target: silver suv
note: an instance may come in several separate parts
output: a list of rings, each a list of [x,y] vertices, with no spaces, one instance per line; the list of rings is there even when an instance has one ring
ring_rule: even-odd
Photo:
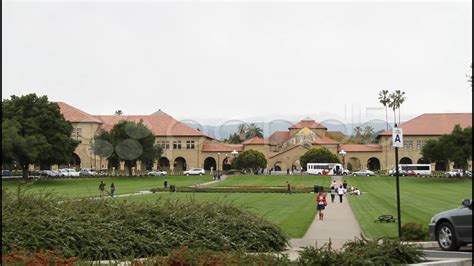
[[[183,174],[187,176],[192,175],[199,175],[201,176],[205,174],[205,170],[202,168],[193,168],[189,170],[183,172]]]

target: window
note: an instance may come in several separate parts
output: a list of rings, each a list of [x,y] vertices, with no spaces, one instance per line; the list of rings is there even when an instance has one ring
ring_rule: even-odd
[[[413,140],[404,140],[404,149],[413,149]]]
[[[182,145],[181,147],[181,141],[173,141],[173,149],[181,149]]]
[[[186,149],[195,149],[195,141],[186,141]]]
[[[157,141],[157,145],[163,149],[164,150],[169,149],[170,147],[169,141]]]
[[[421,150],[422,148],[422,141],[421,140],[417,140],[416,148],[417,150]]]

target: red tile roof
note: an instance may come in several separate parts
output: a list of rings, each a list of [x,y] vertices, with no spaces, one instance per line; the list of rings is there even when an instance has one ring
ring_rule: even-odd
[[[243,145],[241,144],[227,144],[215,142],[211,142],[213,143],[207,143],[203,144],[203,148],[202,151],[205,152],[231,152],[234,150],[239,151],[239,152],[243,150]]]
[[[242,143],[245,145],[260,145],[267,144],[264,139],[257,136],[255,137],[254,137],[245,141],[245,142]]]
[[[313,144],[339,144],[339,142],[328,137],[321,137],[317,138],[314,142],[313,140]]]
[[[157,136],[205,136],[203,133],[183,123],[176,120],[172,117],[166,114],[156,114],[152,115],[101,115],[93,116],[99,119],[103,122],[102,128],[105,130],[110,130],[114,125],[123,120],[137,122],[137,123],[141,121]]]
[[[60,112],[62,113],[66,120],[70,121],[71,122],[87,122],[98,123],[102,123],[102,121],[85,112],[63,102],[56,102],[60,108]]]
[[[306,127],[310,128],[311,129],[318,129],[316,128],[324,129],[328,129],[323,125],[315,122],[315,120],[308,119],[304,119],[288,128],[291,129],[300,129]]]
[[[343,144],[345,145],[341,145],[338,150],[340,151],[343,150],[347,152],[381,152],[382,150],[382,146],[379,144]]]
[[[427,113],[414,118],[406,122],[402,123],[400,127],[403,129],[403,135],[440,135],[447,134],[451,133],[453,129],[456,124],[460,124],[464,128],[472,125],[472,113]],[[391,129],[380,134],[385,136],[393,134]]]
[[[291,137],[289,131],[277,131],[275,132],[267,138],[266,137],[265,142],[270,144],[271,145],[278,145],[283,143],[289,139]]]

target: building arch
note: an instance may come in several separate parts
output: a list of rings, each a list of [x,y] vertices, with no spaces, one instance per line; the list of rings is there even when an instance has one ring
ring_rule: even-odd
[[[231,169],[231,165],[230,160],[228,157],[226,157],[223,159],[222,166],[222,170],[226,171]]]
[[[423,157],[422,157],[418,159],[417,164],[430,164],[431,162],[431,161]]]
[[[278,161],[274,163],[273,168],[274,171],[282,171],[283,169],[283,165],[282,161]]]
[[[169,170],[170,168],[170,162],[168,158],[166,157],[161,157],[158,161],[158,168],[161,170]]]
[[[181,157],[176,157],[178,158],[175,158],[173,166],[175,166],[172,168],[176,171],[185,171],[187,168],[186,162],[185,158]]]
[[[80,168],[81,166],[81,160],[78,154],[74,153],[71,156],[69,163],[69,167],[74,168]]]
[[[447,170],[447,166],[448,166],[447,162],[443,161],[436,161],[435,164],[435,171],[445,171]]]
[[[367,169],[372,171],[376,171],[380,170],[380,161],[379,159],[375,157],[372,157],[368,159],[367,164]]]
[[[408,157],[404,157],[400,159],[399,163],[402,164],[412,164],[412,160]]]
[[[209,170],[210,171],[211,169],[215,171],[217,169],[216,166],[217,165],[216,160],[212,157],[207,157],[204,161],[204,168],[205,170]]]
[[[348,164],[348,169],[350,164],[351,167],[353,172],[355,170],[360,170],[361,168],[361,162],[359,158],[355,157],[351,157],[350,159],[349,157]]]

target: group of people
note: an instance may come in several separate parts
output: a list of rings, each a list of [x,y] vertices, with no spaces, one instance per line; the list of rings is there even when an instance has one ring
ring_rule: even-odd
[[[99,187],[100,197],[103,197],[105,195],[106,191],[105,189],[106,185],[103,181],[100,181]],[[116,190],[115,184],[113,183],[111,183],[109,195],[112,197],[114,197],[114,194]]]
[[[339,198],[339,202],[342,203],[343,201],[343,197],[345,194],[356,195],[361,195],[360,189],[352,187],[353,186],[349,187],[346,181],[344,180],[342,184],[338,185],[335,179],[333,181],[330,188],[331,203],[334,203],[337,194]],[[319,192],[316,198],[316,207],[319,214],[319,220],[323,220],[324,216],[324,211],[327,205],[327,203],[326,194],[322,192]]]

